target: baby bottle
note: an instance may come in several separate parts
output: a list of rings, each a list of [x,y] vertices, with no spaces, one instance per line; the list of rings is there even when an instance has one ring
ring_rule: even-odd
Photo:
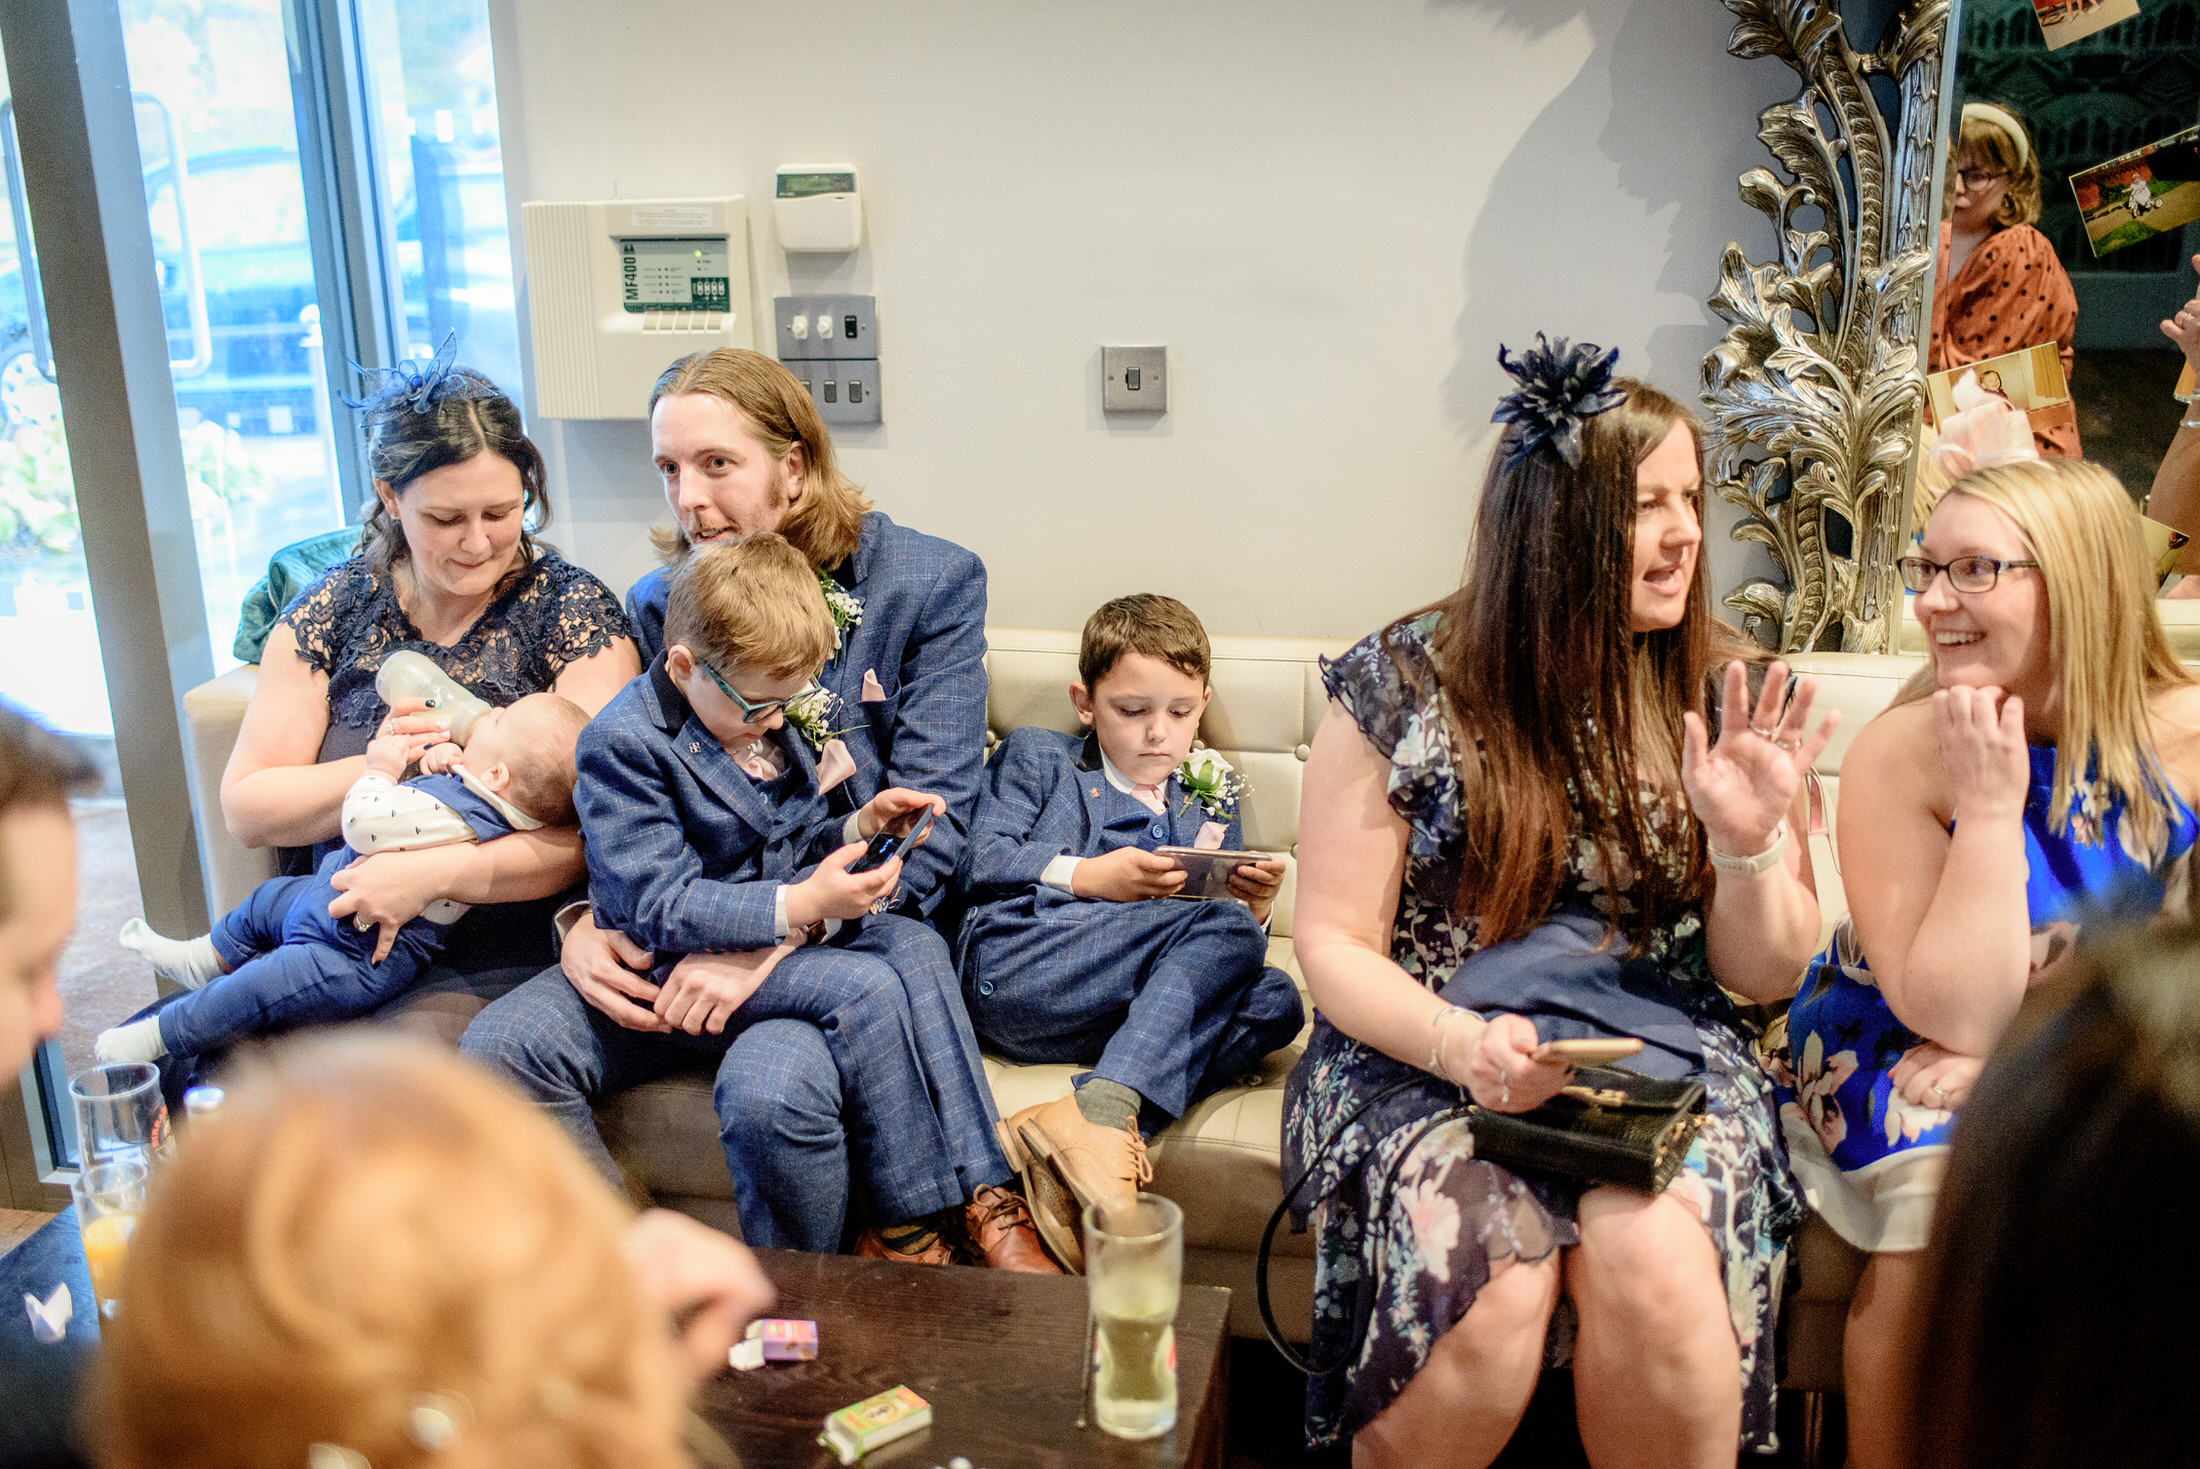
[[[393,705],[402,699],[423,699],[448,728],[453,741],[464,746],[476,721],[493,707],[460,685],[424,654],[411,650],[400,650],[387,655],[376,677],[376,689],[385,702]]]

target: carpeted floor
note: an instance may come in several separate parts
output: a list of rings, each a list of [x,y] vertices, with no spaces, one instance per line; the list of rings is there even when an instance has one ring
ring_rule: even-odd
[[[151,967],[114,939],[125,921],[143,915],[126,812],[119,798],[72,802],[79,842],[79,901],[76,927],[59,967],[59,983],[66,1011],[60,1042],[70,1076],[92,1064],[92,1042],[98,1031],[126,1018],[156,998]]]

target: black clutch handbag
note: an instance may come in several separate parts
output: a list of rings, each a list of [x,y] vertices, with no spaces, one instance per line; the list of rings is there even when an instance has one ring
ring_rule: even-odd
[[[1447,1121],[1462,1117],[1470,1124],[1476,1157],[1510,1170],[1564,1175],[1591,1184],[1612,1184],[1655,1195],[1664,1189],[1683,1163],[1705,1116],[1706,1090],[1701,1081],[1659,1079],[1610,1068],[1584,1067],[1558,1096],[1528,1114],[1493,1112],[1469,1101],[1443,1108],[1421,1120],[1372,1195],[1372,1217],[1383,1217],[1399,1168],[1423,1135]],[[1288,1363],[1309,1376],[1330,1375],[1356,1358],[1365,1339],[1375,1301],[1375,1264],[1367,1261],[1351,1286],[1352,1324],[1342,1350],[1328,1363],[1318,1363],[1301,1354],[1276,1323],[1269,1287],[1269,1265],[1274,1237],[1299,1193],[1316,1177],[1321,1161],[1368,1112],[1397,1095],[1426,1088],[1431,1078],[1417,1077],[1392,1085],[1360,1106],[1317,1151],[1267,1222],[1256,1258],[1256,1302],[1269,1339]],[[1371,1230],[1365,1236],[1369,1251],[1381,1235]]]
[[[1514,1171],[1557,1174],[1593,1183],[1614,1184],[1653,1195],[1664,1190],[1684,1160],[1703,1120],[1706,1094],[1702,1082],[1662,1080],[1610,1068],[1582,1068],[1561,1094],[1528,1113],[1502,1113],[1471,1105],[1466,1112],[1477,1157]]]

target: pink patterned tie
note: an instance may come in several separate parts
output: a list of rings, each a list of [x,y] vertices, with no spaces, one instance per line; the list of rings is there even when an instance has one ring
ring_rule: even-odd
[[[1133,784],[1132,791],[1133,796],[1156,814],[1166,814],[1167,804],[1157,784]]]

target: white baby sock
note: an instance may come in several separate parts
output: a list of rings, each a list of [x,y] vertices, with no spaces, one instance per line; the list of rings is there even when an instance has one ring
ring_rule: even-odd
[[[124,925],[118,935],[118,942],[147,958],[160,975],[188,989],[197,989],[227,972],[210,935],[184,940],[169,939],[155,932],[139,919],[133,918]]]
[[[160,1034],[158,1016],[151,1016],[103,1031],[94,1040],[94,1056],[100,1063],[153,1062],[166,1055],[167,1051]]]

